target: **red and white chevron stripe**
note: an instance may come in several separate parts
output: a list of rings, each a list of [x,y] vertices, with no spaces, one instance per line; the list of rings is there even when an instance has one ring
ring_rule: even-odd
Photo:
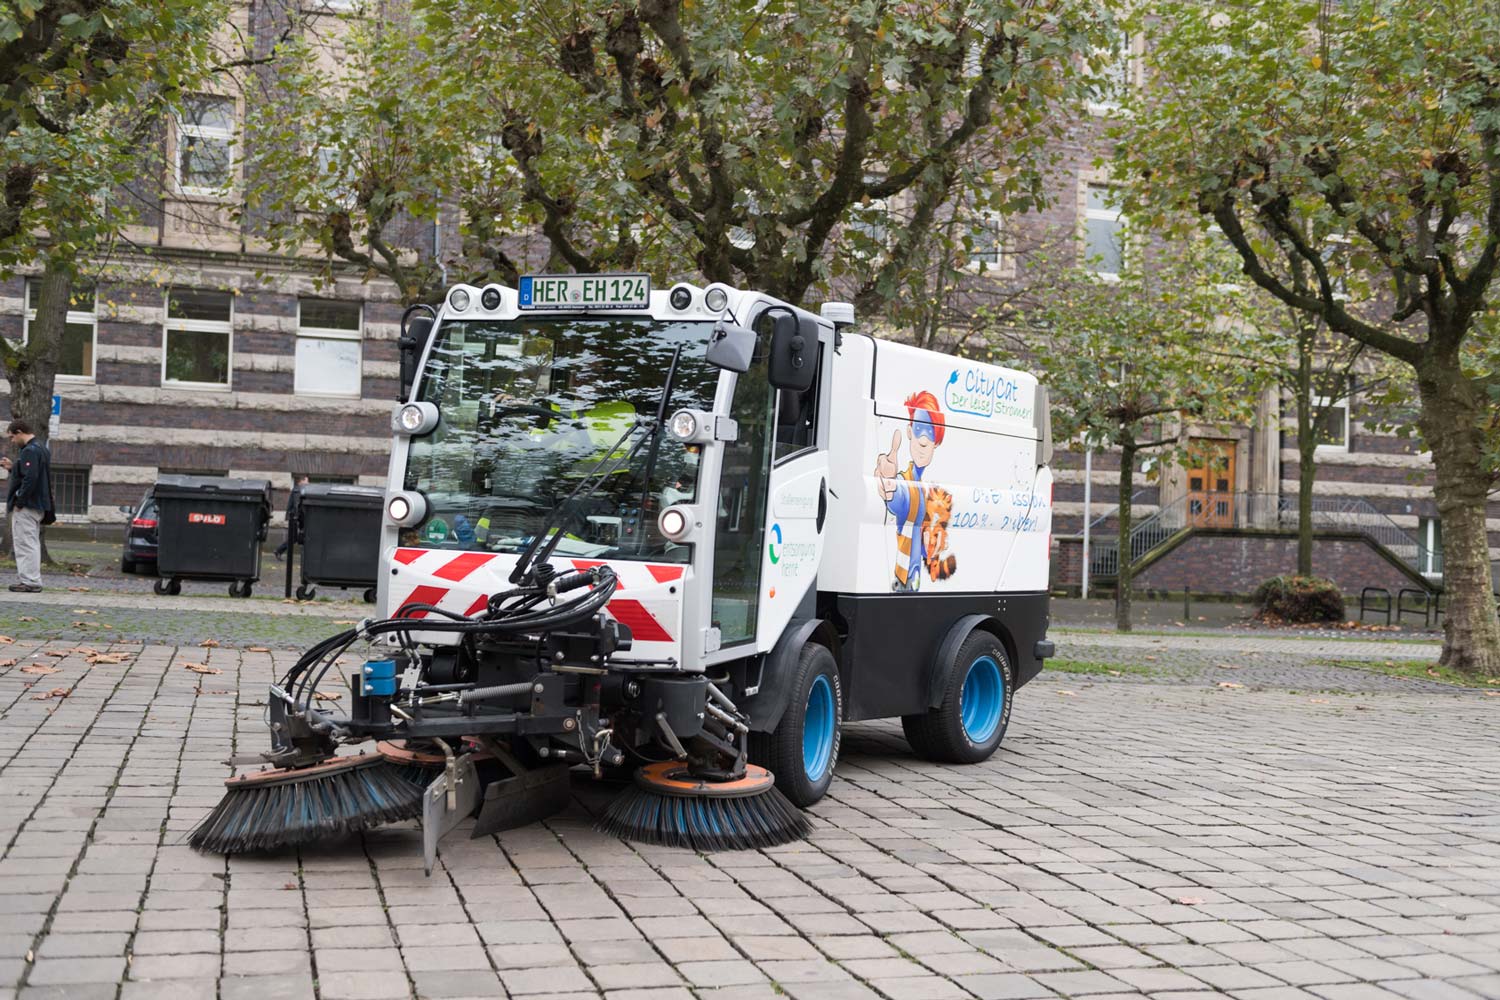
[[[514,554],[492,554],[435,549],[396,548],[388,552],[387,565],[392,572],[387,613],[392,615],[407,604],[426,604],[469,616],[485,608],[490,594],[511,588],[507,577],[517,558]],[[686,566],[679,564],[659,564],[622,560],[556,559],[558,570],[581,570],[608,564],[620,581],[605,611],[630,628],[634,641],[632,655],[651,657],[668,655],[662,645],[676,646],[681,632],[681,599]],[[418,609],[410,617],[423,618],[429,613]]]

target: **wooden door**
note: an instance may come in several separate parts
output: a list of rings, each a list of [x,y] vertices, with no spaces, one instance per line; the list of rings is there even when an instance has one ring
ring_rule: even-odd
[[[1198,439],[1190,445],[1186,471],[1187,487],[1187,524],[1193,527],[1233,527],[1235,522],[1235,463],[1237,442],[1233,440]]]

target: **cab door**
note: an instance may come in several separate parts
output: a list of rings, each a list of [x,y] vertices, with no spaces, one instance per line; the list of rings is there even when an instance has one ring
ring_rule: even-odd
[[[827,499],[826,411],[819,403],[832,357],[828,331],[820,332],[818,375],[806,394],[777,390],[767,380],[766,360],[774,319],[764,312],[753,327],[759,341],[751,369],[737,378],[730,414],[737,424],[737,440],[725,443],[721,468],[712,571],[711,626],[719,630],[719,649],[731,657],[769,649],[815,582],[822,549],[822,528]]]

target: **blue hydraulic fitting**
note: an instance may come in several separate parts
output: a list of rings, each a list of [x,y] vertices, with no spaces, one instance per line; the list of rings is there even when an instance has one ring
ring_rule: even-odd
[[[396,663],[394,659],[366,661],[362,669],[361,682],[361,694],[366,697],[394,697],[397,691],[396,670]]]

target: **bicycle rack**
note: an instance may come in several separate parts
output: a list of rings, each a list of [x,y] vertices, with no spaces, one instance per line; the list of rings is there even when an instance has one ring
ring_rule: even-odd
[[[1392,604],[1391,595],[1388,589],[1381,587],[1364,587],[1360,594],[1360,611],[1359,620],[1363,623],[1367,609],[1378,613],[1383,611],[1386,617],[1386,624],[1391,624]],[[1367,607],[1367,597],[1372,594],[1382,594],[1385,598],[1385,603],[1383,607]]]
[[[1427,591],[1415,588],[1401,588],[1398,592],[1396,602],[1396,623],[1400,623],[1404,614],[1421,614],[1425,628],[1429,622],[1430,616],[1430,599]],[[1421,598],[1422,602],[1420,607],[1414,608],[1404,606],[1404,600],[1406,594],[1414,594]]]

